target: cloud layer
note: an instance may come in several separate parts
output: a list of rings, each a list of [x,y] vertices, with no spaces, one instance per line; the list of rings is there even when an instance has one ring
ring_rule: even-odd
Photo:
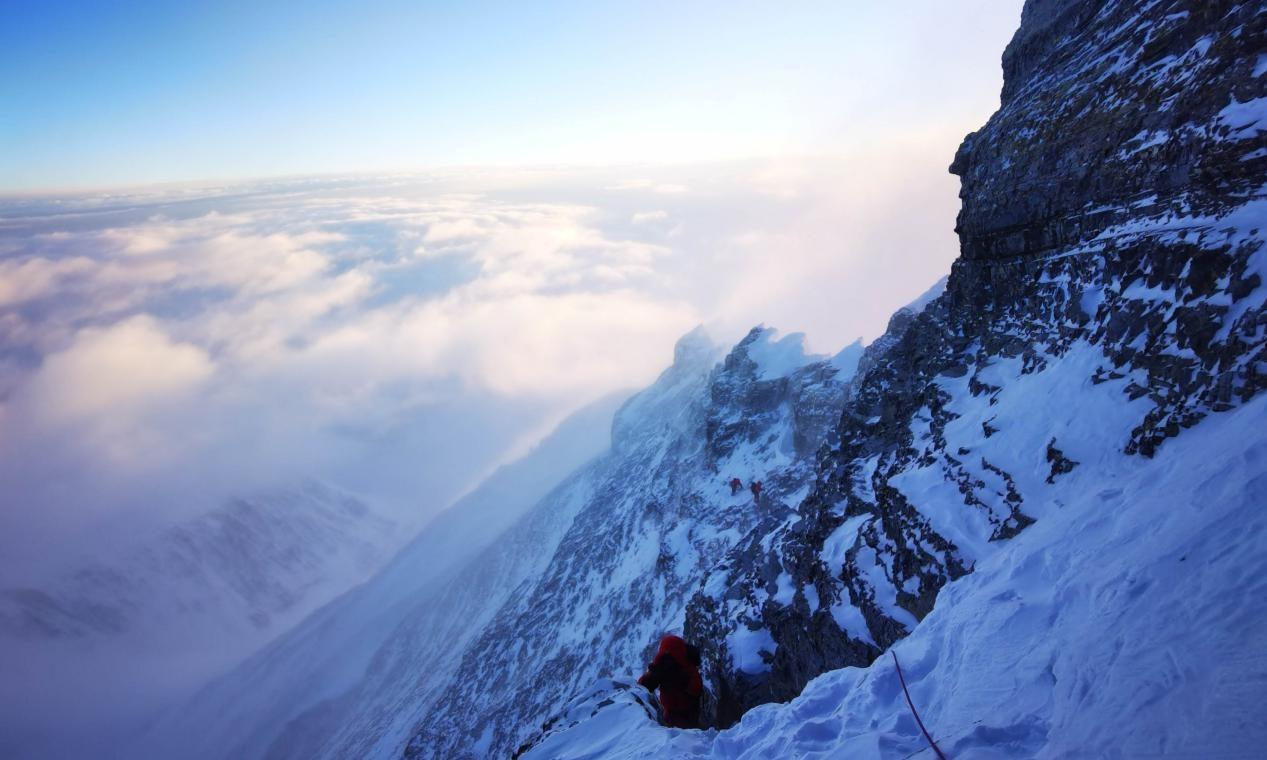
[[[669,361],[674,338],[702,321],[724,340],[761,321],[807,331],[821,350],[833,350],[859,334],[878,334],[888,313],[939,276],[953,256],[954,181],[916,185],[903,176],[858,183],[882,157],[857,156],[681,168],[493,171],[169,188],[124,195],[10,201],[0,209],[0,474],[6,484],[4,523],[6,556],[31,559],[85,531],[174,520],[232,494],[315,475],[357,491],[417,523],[577,405],[611,391],[644,385]],[[912,177],[928,170],[906,147],[904,155]]]

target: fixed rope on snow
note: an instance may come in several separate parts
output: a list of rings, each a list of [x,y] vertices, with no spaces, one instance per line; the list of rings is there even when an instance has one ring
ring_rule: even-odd
[[[946,760],[946,756],[942,752],[926,728],[914,705],[908,690],[901,667],[895,652],[890,650],[906,700],[917,723],[925,738],[940,760]]]

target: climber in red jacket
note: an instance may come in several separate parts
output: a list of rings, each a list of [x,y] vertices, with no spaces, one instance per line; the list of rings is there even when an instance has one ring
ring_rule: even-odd
[[[733,477],[729,483],[731,491],[732,496],[736,495],[742,487],[742,481],[737,477]]]
[[[658,651],[648,669],[639,679],[638,683],[654,693],[658,688],[662,723],[667,726],[681,728],[698,728],[700,701],[703,689],[699,669],[699,650],[687,645],[683,639],[673,634],[667,634],[662,638]]]

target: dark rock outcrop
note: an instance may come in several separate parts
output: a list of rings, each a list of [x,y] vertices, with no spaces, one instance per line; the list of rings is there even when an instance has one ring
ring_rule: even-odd
[[[758,524],[783,521],[804,496],[814,468],[814,454],[833,431],[860,346],[831,359],[804,355],[798,335],[774,342],[772,329],[756,328],[716,365],[717,351],[698,333],[679,341],[675,363],[652,388],[632,398],[615,418],[612,454],[594,464],[573,519],[540,572],[526,579],[465,649],[444,691],[420,720],[405,753],[410,758],[501,757],[545,739],[558,726],[549,719],[595,679],[625,675],[649,661],[668,621],[681,621],[685,605],[715,561]],[[727,484],[732,477],[765,482],[760,500],[753,499],[746,487],[733,495]]]
[[[1267,84],[1261,51],[1267,50],[1267,15],[1258,2],[1029,0],[1020,29],[1005,53],[1002,105],[984,128],[966,138],[950,169],[962,178],[961,251],[943,295],[918,313],[898,312],[884,337],[868,348],[851,388],[833,445],[820,452],[815,487],[791,520],[763,524],[735,547],[688,609],[687,636],[703,641],[715,723],[724,726],[758,703],[791,699],[819,672],[850,665],[866,665],[931,611],[942,585],[970,571],[987,544],[1013,538],[1035,520],[1027,506],[1076,465],[1048,434],[1031,444],[993,410],[1005,387],[1047,374],[1065,384],[1112,385],[1133,417],[1123,440],[1105,442],[1127,454],[1151,455],[1162,442],[1209,414],[1241,404],[1267,386],[1267,314],[1264,310],[1262,217],[1267,169]],[[948,443],[948,427],[971,412],[978,438],[959,432],[956,446]],[[956,495],[962,506],[914,497],[933,488]],[[761,639],[761,668],[740,649]],[[1035,462],[1030,473],[1002,460]]]

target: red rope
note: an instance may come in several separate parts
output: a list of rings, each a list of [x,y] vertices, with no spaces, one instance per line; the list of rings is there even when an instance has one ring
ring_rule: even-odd
[[[914,705],[909,693],[900,664],[896,656],[896,653],[890,650],[905,696],[906,700],[916,721],[924,736],[940,760],[946,760],[945,756],[939,748],[929,733],[921,719]]]

